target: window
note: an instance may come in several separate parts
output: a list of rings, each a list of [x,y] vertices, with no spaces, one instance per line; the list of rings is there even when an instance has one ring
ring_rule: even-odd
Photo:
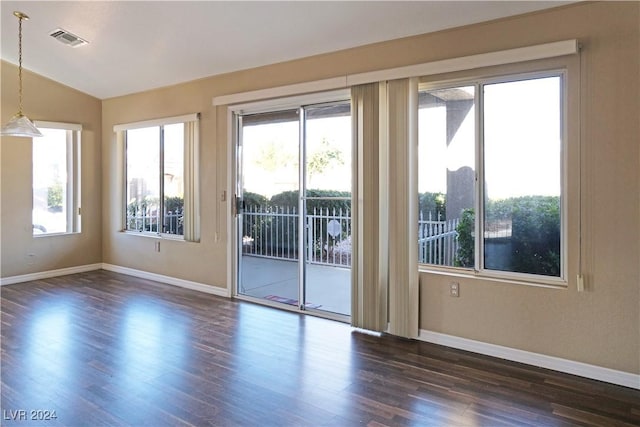
[[[516,76],[505,79],[476,81],[468,84],[420,90],[419,100],[419,262],[439,266],[472,268],[480,272],[562,277],[563,217],[562,201],[563,125],[563,73],[549,73],[535,76]]]
[[[44,137],[32,138],[33,190],[32,227],[34,236],[80,232],[80,147],[81,125],[47,122],[35,122]]]
[[[197,185],[198,149],[197,115],[188,115],[174,118],[116,126],[115,130],[120,133],[124,148],[125,166],[125,198],[124,227],[125,231],[181,236],[186,240],[198,241],[198,189]]]
[[[183,159],[184,141],[184,124],[180,123],[164,126],[158,126],[129,130],[126,135],[127,217],[127,230],[183,235],[184,187]]]

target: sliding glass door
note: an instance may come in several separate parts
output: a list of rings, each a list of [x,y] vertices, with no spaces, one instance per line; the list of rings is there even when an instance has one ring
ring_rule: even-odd
[[[238,120],[239,137],[238,144],[239,167],[237,197],[239,252],[238,294],[296,305],[299,299],[300,279],[298,271],[299,250],[298,235],[298,196],[300,189],[299,164],[299,124],[297,109],[270,113],[240,116]]]
[[[304,240],[306,245],[305,284],[304,288],[306,300],[317,305],[322,309],[344,314],[350,314],[351,294],[351,122],[349,103],[337,103],[326,105],[308,107],[304,109],[304,185],[302,193],[304,204],[306,235]]]
[[[305,106],[293,109],[237,116],[237,180],[236,191],[238,255],[237,294],[252,299],[291,306],[303,311],[310,310],[349,316],[351,303],[351,131],[350,104],[348,100],[326,104]]]

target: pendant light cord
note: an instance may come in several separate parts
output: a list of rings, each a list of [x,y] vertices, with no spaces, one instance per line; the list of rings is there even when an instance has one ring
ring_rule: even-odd
[[[19,98],[19,104],[18,115],[23,117],[23,103],[22,98],[23,100],[22,77],[22,25],[23,17],[19,15],[19,36],[18,34],[19,42],[19,65],[18,69],[19,85],[19,92],[18,90]]]

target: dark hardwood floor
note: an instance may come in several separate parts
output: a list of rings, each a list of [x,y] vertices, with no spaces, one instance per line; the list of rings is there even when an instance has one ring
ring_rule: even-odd
[[[378,337],[354,331],[345,324],[209,295],[105,271],[80,274],[0,287],[2,318],[1,371],[2,426],[62,425],[67,426],[171,425],[314,426],[493,426],[640,425],[640,391],[434,345],[386,336]]]

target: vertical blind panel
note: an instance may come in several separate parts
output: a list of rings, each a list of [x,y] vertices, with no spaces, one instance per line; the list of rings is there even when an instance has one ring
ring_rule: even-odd
[[[354,162],[354,179],[353,214],[356,225],[353,229],[353,238],[356,243],[353,248],[352,283],[352,326],[382,332],[386,326],[387,300],[386,277],[380,277],[379,263],[386,261],[378,258],[381,241],[385,239],[385,235],[380,233],[378,195],[379,173],[379,83],[373,83],[352,88],[352,109],[354,153],[357,153]]]
[[[414,78],[390,81],[388,85],[388,130],[389,146],[394,148],[389,153],[389,176],[394,178],[390,181],[389,202],[389,333],[409,338],[417,338],[419,327],[419,296],[417,254],[417,246],[414,239],[407,239],[406,236],[417,236],[417,183],[416,164],[417,136],[418,80]]]
[[[198,242],[200,239],[200,210],[199,201],[200,197],[199,180],[199,121],[190,121],[185,123],[184,134],[184,235],[186,241]]]

